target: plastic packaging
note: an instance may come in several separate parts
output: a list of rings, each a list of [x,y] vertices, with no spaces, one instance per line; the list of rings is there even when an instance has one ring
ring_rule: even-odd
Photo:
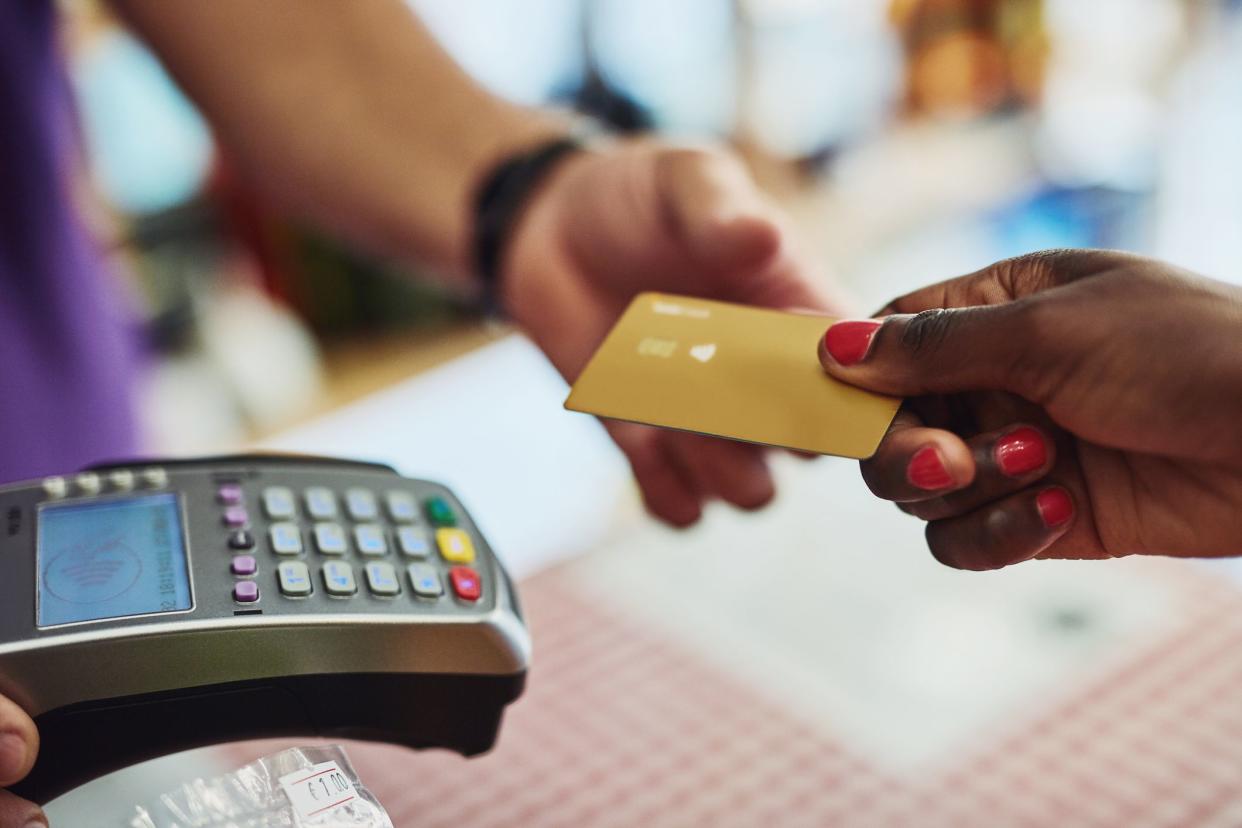
[[[128,828],[393,828],[393,823],[379,802],[361,783],[341,746],[331,745],[293,748],[267,756],[226,775],[188,782],[148,803],[137,806]]]

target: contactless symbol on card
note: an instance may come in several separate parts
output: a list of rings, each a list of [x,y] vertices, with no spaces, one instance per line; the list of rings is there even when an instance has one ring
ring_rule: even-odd
[[[705,363],[711,360],[715,355],[718,347],[713,343],[706,343],[693,346],[688,350],[691,357],[700,362]]]

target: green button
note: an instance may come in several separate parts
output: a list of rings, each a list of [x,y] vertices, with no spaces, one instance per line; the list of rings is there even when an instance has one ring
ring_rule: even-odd
[[[443,527],[452,527],[457,525],[456,515],[446,501],[439,497],[427,498],[424,505],[429,520],[434,526]]]

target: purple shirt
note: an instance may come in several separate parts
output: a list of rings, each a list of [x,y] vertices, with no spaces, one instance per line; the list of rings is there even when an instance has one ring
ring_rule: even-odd
[[[86,463],[131,454],[135,449],[132,401],[134,355],[116,284],[109,283],[101,256],[75,212],[71,195],[71,172],[79,157],[67,74],[56,38],[54,3],[49,0],[0,0],[0,482],[71,471]]]

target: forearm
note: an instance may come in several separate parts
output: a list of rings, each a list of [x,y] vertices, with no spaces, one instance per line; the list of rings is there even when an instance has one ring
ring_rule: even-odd
[[[510,105],[483,90],[463,73],[401,0],[212,0],[208,2],[169,2],[165,0],[114,0],[115,5],[147,40],[212,123],[221,142],[252,181],[283,208],[381,254],[419,258],[452,279],[465,280],[470,272],[470,201],[481,176],[505,154],[567,129],[560,119]]]

